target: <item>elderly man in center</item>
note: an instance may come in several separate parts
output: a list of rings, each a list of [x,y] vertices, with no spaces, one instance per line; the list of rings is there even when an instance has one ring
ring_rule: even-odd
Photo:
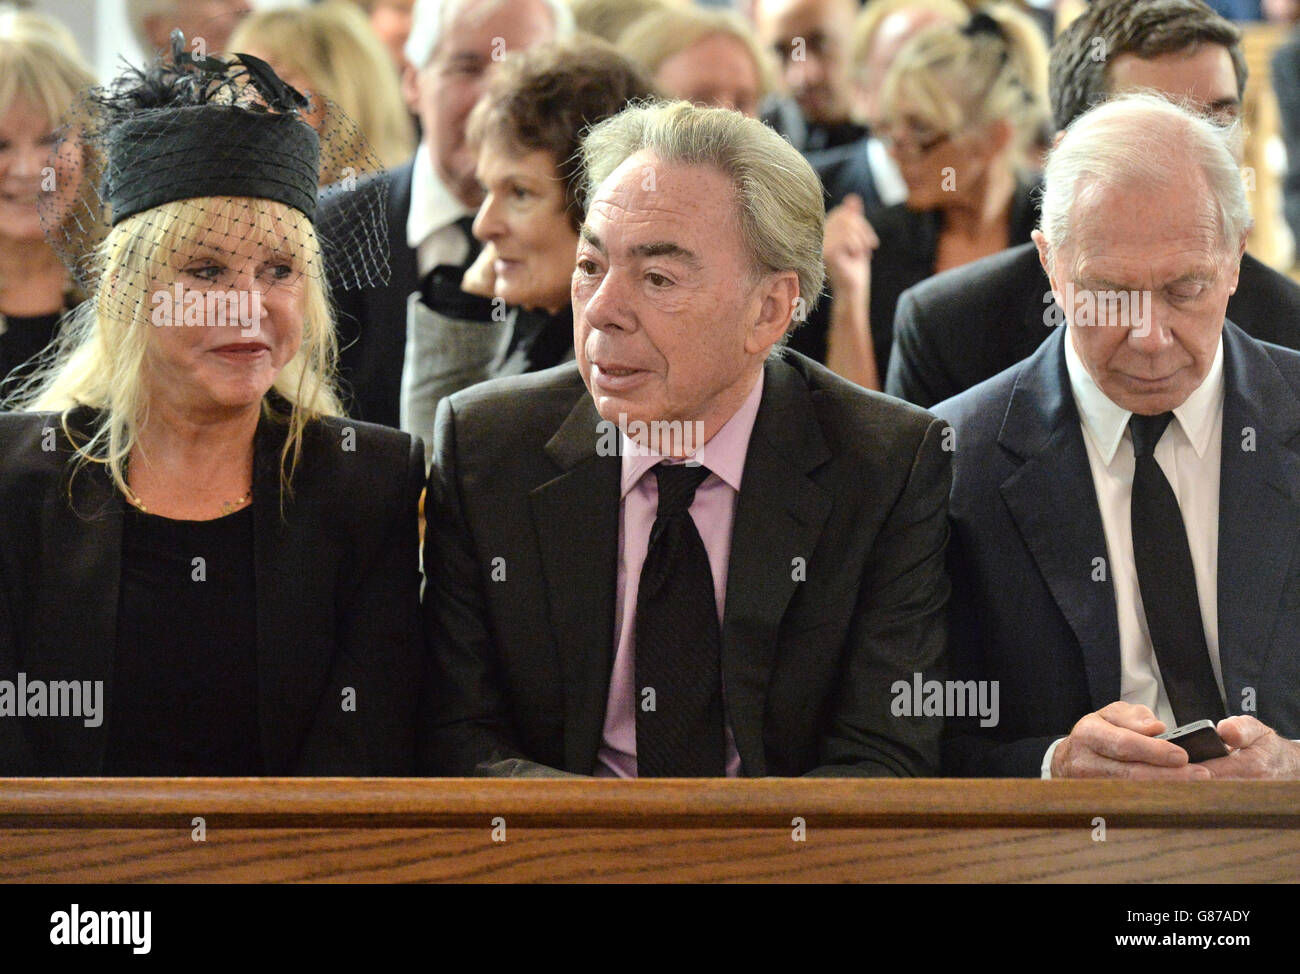
[[[489,382],[456,394],[440,405],[428,492],[425,613],[433,660],[423,751],[428,772],[453,775],[739,776],[926,775],[936,768],[939,717],[897,716],[896,686],[942,666],[947,581],[944,572],[949,457],[941,447],[941,426],[930,414],[847,383],[781,343],[822,285],[823,193],[812,169],[788,143],[759,122],[732,111],[674,102],[632,107],[595,127],[583,143],[586,207],[572,284],[576,362],[527,376]]]
[[[998,681],[1002,709],[995,727],[957,720],[947,729],[946,770],[960,775],[1189,779],[1300,776],[1300,705],[1300,659],[1293,646],[1300,619],[1300,455],[1300,354],[1253,339],[1224,316],[1237,285],[1251,219],[1232,146],[1239,134],[1150,93],[1116,97],[1074,121],[1048,160],[1037,250],[1068,327],[1056,330],[1030,358],[934,408],[954,429],[950,621],[953,667],[959,680]],[[1208,720],[1231,752],[1200,763],[1159,734]]]

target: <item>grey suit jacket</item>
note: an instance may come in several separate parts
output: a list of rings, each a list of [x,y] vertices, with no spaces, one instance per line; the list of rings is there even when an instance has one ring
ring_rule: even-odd
[[[892,684],[942,667],[947,581],[943,573],[949,457],[940,446],[940,424],[921,410],[851,385],[796,353],[784,351],[770,357],[734,517],[721,644],[727,712],[745,775],[925,775],[936,769],[938,719],[894,717]],[[523,773],[538,766],[591,775],[599,748],[613,661],[621,461],[598,448],[599,417],[574,363],[526,376],[489,382],[453,395],[440,406],[427,501],[425,617],[433,667],[424,752],[427,770],[441,774]]]

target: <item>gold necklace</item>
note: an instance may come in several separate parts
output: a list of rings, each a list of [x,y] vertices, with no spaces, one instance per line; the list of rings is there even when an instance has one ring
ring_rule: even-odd
[[[253,489],[251,485],[243,496],[236,500],[223,502],[221,512],[222,516],[229,515],[243,506],[251,500]],[[149,513],[142,500],[128,487],[124,484],[129,502],[143,513]]]

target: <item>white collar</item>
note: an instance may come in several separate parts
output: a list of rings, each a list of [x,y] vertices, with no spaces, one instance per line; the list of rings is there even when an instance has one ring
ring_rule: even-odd
[[[474,215],[476,211],[464,206],[443,183],[435,171],[432,159],[425,143],[421,142],[414,157],[413,165],[410,209],[408,213],[406,233],[408,246],[415,250],[434,233],[452,224],[461,217]]]
[[[1072,391],[1080,414],[1106,465],[1110,465],[1127,428],[1132,413],[1110,400],[1101,390],[1085,367],[1067,330],[1064,336],[1066,363]],[[1221,334],[1212,364],[1204,380],[1173,412],[1199,458],[1204,456],[1214,430],[1216,414],[1223,400],[1223,342]]]

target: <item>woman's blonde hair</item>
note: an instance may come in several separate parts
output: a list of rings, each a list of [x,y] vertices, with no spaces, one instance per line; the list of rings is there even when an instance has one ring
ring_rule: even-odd
[[[7,113],[15,101],[21,98],[44,112],[52,129],[72,105],[78,92],[94,84],[95,78],[84,62],[74,40],[65,27],[47,17],[31,11],[0,8],[0,115]]]
[[[192,242],[196,225],[217,234],[251,232],[274,243],[278,251],[295,255],[295,270],[304,274],[303,333],[299,349],[278,375],[271,389],[288,405],[287,413],[272,395],[263,399],[263,415],[287,425],[288,435],[281,457],[281,497],[289,495],[292,476],[300,457],[305,426],[314,418],[342,413],[333,382],[338,347],[323,275],[323,261],[312,224],[302,214],[272,200],[224,197],[206,197],[171,202],[129,217],[113,228],[101,246],[97,293],[73,314],[63,328],[50,361],[19,390],[14,409],[62,412],[64,431],[70,436],[67,414],[81,405],[101,410],[103,418],[90,441],[76,444],[80,461],[105,463],[116,486],[126,491],[126,463],[150,414],[146,374],[156,282],[171,281]]]
[[[230,51],[259,50],[278,72],[298,74],[307,79],[313,94],[331,100],[359,130],[385,168],[392,168],[408,161],[415,149],[415,129],[402,95],[391,57],[370,28],[363,13],[351,3],[334,1],[302,9],[279,9],[254,13],[240,22],[229,42]],[[334,182],[345,175],[338,166],[339,172],[322,172],[322,183]],[[348,165],[350,153],[333,150],[328,155],[339,159],[341,165]],[[322,142],[335,133],[322,133]]]
[[[752,28],[739,14],[729,10],[688,7],[667,7],[646,14],[635,21],[620,35],[617,46],[620,52],[643,67],[651,77],[655,76],[664,62],[704,40],[717,35],[729,37],[741,44],[750,55],[758,77],[760,99],[773,89],[774,68],[768,57],[759,46]]]
[[[914,105],[919,116],[938,130],[948,132],[1003,120],[1010,121],[1015,137],[1016,162],[1023,162],[1025,151],[1040,138],[1050,117],[1047,99],[1048,50],[1042,31],[1029,16],[1003,3],[981,7],[976,16],[983,14],[995,21],[1002,35],[980,30],[973,34],[957,25],[941,24],[922,31],[904,46],[883,81],[882,110],[887,118],[896,117],[901,101]]]

